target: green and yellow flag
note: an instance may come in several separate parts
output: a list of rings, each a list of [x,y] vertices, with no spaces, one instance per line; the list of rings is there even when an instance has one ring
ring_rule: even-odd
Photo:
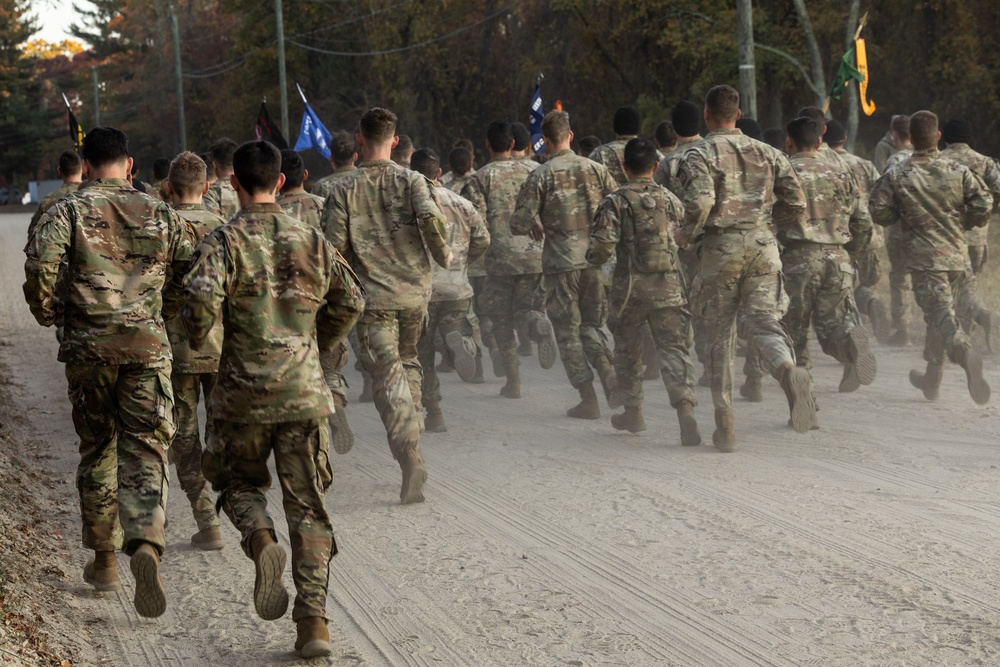
[[[848,49],[842,59],[829,94],[829,97],[834,100],[840,100],[844,89],[849,85],[850,80],[856,80],[860,83],[867,81],[865,75],[854,66],[854,45]]]
[[[864,39],[855,39],[857,55],[857,68],[863,76],[863,80],[859,81],[859,90],[861,105],[865,115],[870,116],[875,112],[876,108],[875,104],[867,99],[867,90],[869,79],[866,50]]]

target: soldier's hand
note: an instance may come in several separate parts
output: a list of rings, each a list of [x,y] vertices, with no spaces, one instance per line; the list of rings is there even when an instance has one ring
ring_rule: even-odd
[[[529,233],[530,238],[536,241],[542,241],[544,238],[544,231],[542,226],[539,221],[535,221],[532,228]]]

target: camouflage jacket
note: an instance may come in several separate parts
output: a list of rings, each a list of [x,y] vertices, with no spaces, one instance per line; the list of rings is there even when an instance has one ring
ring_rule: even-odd
[[[665,188],[646,178],[631,181],[602,200],[594,219],[587,259],[593,265],[604,265],[614,252],[617,258],[612,281],[612,293],[623,293],[630,302],[634,295],[638,304],[654,308],[681,306],[686,303],[685,289],[673,234],[684,219],[683,206],[678,198]]]
[[[226,221],[232,220],[239,212],[240,207],[238,198],[228,176],[217,179],[211,186],[203,198],[206,209],[220,216]]]
[[[519,191],[514,213],[510,220],[511,232],[516,235],[528,235],[537,220],[541,222],[544,238],[542,262],[544,273],[556,273],[587,268],[586,254],[589,247],[591,223],[601,200],[619,187],[605,166],[578,155],[567,149],[557,152],[543,165],[531,172]]]
[[[84,183],[76,182],[70,183],[65,183],[52,192],[44,196],[38,208],[30,220],[27,235],[29,240],[43,214],[57,202],[67,195],[80,189]]]
[[[879,177],[879,173],[872,162],[851,153],[842,148],[833,149],[851,171],[856,181],[860,203],[867,215],[868,201],[872,188]],[[868,248],[873,250],[885,246],[884,232],[881,226],[872,225],[872,235]]]
[[[865,208],[859,205],[859,197],[855,179],[846,174],[843,161],[834,162],[823,157],[817,152],[796,153],[788,158],[798,176],[807,204],[806,212],[796,215],[783,212],[774,216],[778,239],[787,246],[797,241],[834,245],[843,245],[855,238],[864,240],[859,250],[865,249],[871,228],[871,221]]]
[[[194,350],[189,343],[188,332],[179,316],[166,320],[166,329],[173,357],[172,372],[180,374],[204,374],[217,372],[223,343],[223,328],[221,313],[198,350]],[[174,208],[186,223],[192,239],[192,243],[196,245],[215,229],[225,223],[222,218],[210,212],[202,204],[180,204]]]
[[[303,190],[298,190],[292,192],[280,194],[277,198],[276,202],[286,214],[319,230],[325,200],[319,196],[308,193]]]
[[[695,240],[705,227],[746,229],[768,228],[773,217],[801,215],[806,209],[806,201],[797,177],[786,156],[768,145],[745,136],[739,129],[718,129],[711,132],[699,143],[686,152],[678,173],[678,180],[685,209],[684,231],[689,240]]]
[[[468,265],[483,255],[490,243],[490,235],[485,221],[468,200],[439,184],[434,193],[439,206],[446,220],[447,243],[454,256],[452,263],[447,269],[437,266],[432,267],[432,291],[431,302],[450,301],[472,298],[473,290],[468,278]]]
[[[64,335],[58,359],[67,364],[99,366],[152,363],[172,358],[163,319],[179,306],[180,280],[188,269],[194,249],[185,224],[169,206],[130,187],[124,179],[98,179],[66,197],[43,214],[26,250],[24,295],[36,320],[45,327],[53,325],[55,314],[54,288],[61,261],[65,258]]]
[[[461,194],[462,191],[471,178],[473,173],[471,172],[465,176],[457,177],[451,172],[451,178],[446,181],[441,180],[439,184],[454,193]]]
[[[277,204],[256,204],[245,207],[237,218],[211,232],[197,248],[191,271],[186,279],[183,318],[191,337],[192,346],[198,349],[222,311],[225,334],[216,386],[208,404],[214,419],[243,423],[271,423],[319,419],[332,413],[334,403],[320,367],[320,351],[329,351],[344,338],[364,311],[364,295],[348,266],[325,240],[322,232],[283,213]]]
[[[902,241],[906,249],[907,270],[942,271],[965,271],[968,259],[965,237],[966,230],[987,224],[994,205],[993,198],[985,184],[972,171],[934,149],[913,152],[912,156],[886,171],[874,186],[870,199],[870,212],[875,223],[885,226],[900,222]]]
[[[679,184],[677,177],[681,162],[687,150],[703,140],[699,135],[679,141],[676,147],[661,160],[653,176],[654,181],[679,196]]]
[[[313,185],[312,194],[316,195],[324,199],[328,196],[333,184],[340,179],[350,175],[357,171],[357,167],[350,165],[351,166],[337,168],[330,174],[320,179]]]
[[[356,273],[365,289],[368,308],[372,310],[404,310],[426,306],[431,296],[431,268],[429,254],[439,266],[447,267],[450,253],[447,243],[446,221],[437,204],[430,182],[421,175],[387,160],[374,160],[360,164],[356,173],[335,182],[325,204],[322,228],[328,240],[342,253]]]
[[[463,190],[461,194],[473,204],[489,225],[490,244],[485,254],[485,267],[487,275],[521,275],[542,273],[542,243],[534,241],[526,236],[514,236],[511,231],[510,222],[520,189],[530,173],[540,165],[529,160],[502,159],[492,161],[475,172]]]
[[[965,143],[950,144],[943,150],[942,154],[966,166],[984,182],[994,199],[994,216],[1000,206],[1000,169],[997,165],[996,161],[975,151]],[[987,245],[988,225],[968,230],[966,236],[967,245],[974,246]]]
[[[880,139],[876,146],[873,161],[876,169],[880,174],[885,172],[887,160],[894,154],[898,152],[893,139],[892,131],[890,130],[887,134]]]
[[[628,180],[624,170],[624,150],[626,145],[635,135],[630,136],[619,136],[614,140],[600,146],[593,150],[588,158],[605,166],[619,185],[624,185]]]

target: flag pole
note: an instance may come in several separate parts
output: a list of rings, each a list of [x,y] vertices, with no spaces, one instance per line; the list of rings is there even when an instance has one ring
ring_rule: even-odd
[[[302,99],[305,104],[308,104],[308,102],[301,87],[298,83],[296,83],[296,87]]]
[[[67,109],[71,110],[71,106],[65,94],[66,93],[61,93],[63,99]]]

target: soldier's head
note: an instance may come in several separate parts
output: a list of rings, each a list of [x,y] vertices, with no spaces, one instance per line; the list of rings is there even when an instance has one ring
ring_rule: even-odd
[[[79,181],[82,174],[82,163],[79,155],[74,151],[65,151],[59,156],[57,171],[60,177],[66,182],[70,182]]]
[[[891,120],[890,129],[893,139],[894,144],[897,149],[901,149],[909,145],[911,140],[910,129],[910,116],[901,115],[894,115]]]
[[[820,130],[815,120],[807,116],[800,116],[789,122],[786,127],[787,135],[787,150],[789,154],[816,151],[821,143]]]
[[[573,133],[570,125],[569,114],[561,110],[553,110],[544,115],[541,126],[542,134],[545,140],[546,152],[553,153],[563,150],[568,149],[573,138]]]
[[[203,195],[208,191],[207,168],[202,158],[192,152],[185,151],[181,153],[168,163],[168,170],[163,183],[163,190],[175,205],[183,203],[201,203]]]
[[[616,110],[613,120],[613,129],[618,136],[634,136],[639,133],[641,124],[641,118],[639,112],[633,107],[622,107]]]
[[[158,182],[164,180],[167,176],[171,162],[168,158],[157,158],[153,163],[153,179]]]
[[[938,124],[938,117],[932,112],[927,110],[923,110],[912,114],[909,118],[909,131],[910,139],[914,150],[928,150],[936,147],[941,137]]]
[[[783,152],[785,151],[787,135],[784,129],[777,127],[771,127],[773,128],[768,128],[763,131],[763,141],[774,148]]]
[[[741,117],[739,93],[729,85],[717,85],[710,89],[706,95],[705,102],[704,118],[709,129],[722,128],[734,128],[737,120]]]
[[[349,133],[343,130],[333,132],[329,147],[331,152],[330,161],[334,168],[342,168],[350,166],[354,164],[357,158],[357,152],[355,140]]]
[[[656,146],[649,139],[637,137],[628,141],[624,150],[624,169],[626,174],[630,179],[651,177],[658,163]]]
[[[974,136],[972,124],[963,117],[957,116],[949,119],[944,125],[942,129],[942,140],[947,144],[953,144],[962,143],[972,145]]]
[[[678,136],[682,138],[688,138],[700,135],[702,113],[698,106],[693,102],[682,100],[674,108],[672,112],[671,121]]]
[[[487,148],[492,155],[502,155],[509,154],[515,144],[513,128],[511,124],[505,121],[493,121],[488,127],[487,131],[486,142]]]
[[[844,127],[834,119],[827,121],[825,132],[823,136],[823,141],[828,144],[831,148],[840,148],[846,143],[847,137]]]
[[[251,203],[259,203],[274,202],[275,192],[284,185],[284,176],[281,172],[282,158],[281,154],[275,146],[265,141],[248,141],[239,146],[233,154],[233,174],[230,180],[240,200],[241,208]]]
[[[280,151],[281,159],[281,164],[280,171],[284,175],[285,181],[281,189],[282,192],[287,192],[301,188],[308,177],[308,171],[300,154],[293,149],[284,149]]]
[[[393,149],[400,140],[395,135],[398,119],[394,113],[387,109],[379,107],[375,107],[365,112],[359,121],[359,131],[355,138],[357,144],[361,146],[366,159],[377,159],[372,156],[377,155],[379,160],[389,158]]]
[[[808,117],[813,119],[819,128],[820,136],[824,135],[827,120],[822,110],[814,106],[806,106],[799,110],[799,112],[795,115],[798,117]]]
[[[601,144],[600,138],[594,135],[587,135],[580,139],[578,143],[580,148],[580,156],[589,157]]]
[[[664,150],[672,149],[676,147],[678,139],[678,134],[672,122],[667,120],[663,120],[657,125],[654,131],[654,142],[659,149]]]
[[[198,156],[202,159],[206,166],[206,178],[209,184],[214,183],[218,178],[213,165],[210,153],[206,152]]]
[[[228,176],[233,173],[233,165],[234,153],[238,146],[235,141],[228,138],[222,138],[217,141],[210,147],[209,151],[216,175],[220,178]]]
[[[81,155],[84,169],[91,180],[98,178],[126,178],[132,173],[133,161],[129,154],[129,144],[127,136],[118,129],[111,127],[97,127],[86,134],[81,149]]]
[[[412,153],[410,164],[411,169],[423,175],[432,181],[436,181],[442,173],[439,156],[430,148],[422,148]],[[465,150],[463,149],[454,149],[457,150]]]
[[[450,169],[455,176],[463,177],[467,175],[472,171],[473,163],[473,155],[466,147],[455,147],[449,153],[448,160]]]
[[[743,132],[743,134],[753,139],[760,141],[763,139],[762,130],[759,124],[755,119],[747,117],[742,117],[737,120],[735,126]]]
[[[402,165],[409,165],[414,149],[414,145],[412,140],[408,135],[402,134],[398,136],[398,141],[392,152],[392,160]]]
[[[527,127],[522,123],[515,121],[512,125],[512,130],[514,138],[514,144],[512,149],[512,153],[519,154],[523,154],[531,146],[531,134]]]

